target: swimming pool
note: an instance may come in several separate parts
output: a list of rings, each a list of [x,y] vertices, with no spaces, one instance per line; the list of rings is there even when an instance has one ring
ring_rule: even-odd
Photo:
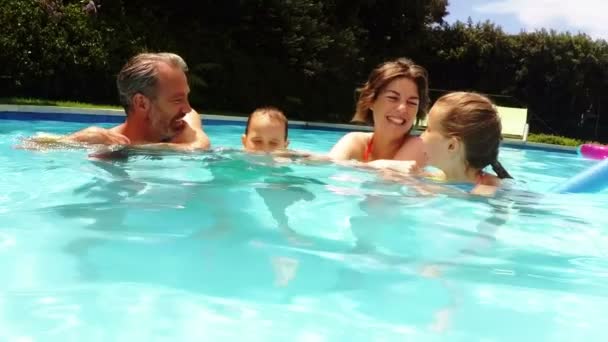
[[[111,340],[222,340],[241,337],[249,341],[383,341],[388,340],[449,341],[602,341],[607,339],[608,275],[608,194],[548,195],[549,189],[592,164],[572,154],[513,148],[501,149],[502,164],[521,183],[492,200],[471,198],[449,190],[436,194],[418,194],[415,182],[401,183],[385,180],[369,171],[324,164],[278,164],[230,150],[196,154],[135,154],[126,161],[102,162],[87,159],[85,150],[26,151],[13,148],[20,138],[39,132],[67,133],[88,125],[79,123],[0,120],[0,326],[0,340],[30,341]],[[290,130],[291,149],[325,152],[344,133],[314,130]],[[242,125],[206,125],[213,146],[240,148]]]

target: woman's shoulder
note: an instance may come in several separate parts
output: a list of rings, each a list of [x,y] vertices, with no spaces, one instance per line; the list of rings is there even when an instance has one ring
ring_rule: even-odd
[[[333,159],[337,159],[341,160],[346,159],[360,159],[360,157],[363,153],[364,146],[365,146],[371,137],[371,133],[363,132],[349,132],[342,137],[332,148],[329,153],[329,157]]]
[[[370,132],[350,132],[346,134],[345,133],[344,138],[356,140],[365,141],[369,140],[370,137],[371,139],[372,133]]]
[[[350,146],[355,148],[359,146],[366,145],[371,138],[372,134],[373,133],[363,132],[350,132],[346,134],[340,139],[340,142],[344,144],[348,144]]]
[[[395,155],[394,159],[401,160],[415,160],[420,164],[424,164],[424,149],[422,139],[418,136],[408,136],[404,142]]]

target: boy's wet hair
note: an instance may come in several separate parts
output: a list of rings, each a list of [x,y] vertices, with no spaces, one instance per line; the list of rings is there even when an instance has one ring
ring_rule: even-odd
[[[283,124],[285,130],[284,132],[286,141],[288,137],[288,121],[286,117],[282,111],[275,107],[271,106],[266,106],[258,108],[251,113],[248,118],[246,124],[245,135],[247,135],[249,131],[250,123],[254,116],[263,115],[267,116],[271,120],[277,121]]]
[[[436,101],[435,106],[441,106],[444,115],[440,124],[442,133],[448,136],[456,137],[462,140],[465,146],[465,157],[469,166],[480,170],[490,165],[499,178],[512,178],[498,160],[499,148],[502,137],[502,128],[501,121],[496,108],[490,99],[480,94],[469,92],[454,92],[443,96]]]

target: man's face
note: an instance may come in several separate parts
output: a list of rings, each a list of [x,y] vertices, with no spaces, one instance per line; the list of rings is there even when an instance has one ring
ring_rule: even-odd
[[[148,115],[152,132],[159,137],[159,140],[167,140],[176,136],[186,127],[187,123],[183,120],[184,116],[192,110],[188,100],[188,95],[190,91],[185,73],[177,67],[173,67],[164,63],[160,62],[156,97],[151,100],[151,105],[149,115]]]

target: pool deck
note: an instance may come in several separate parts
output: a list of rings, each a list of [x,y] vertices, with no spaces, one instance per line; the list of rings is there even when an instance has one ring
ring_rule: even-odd
[[[0,104],[0,119],[17,120],[39,120],[62,121],[92,123],[119,123],[124,121],[125,114],[123,110],[115,109],[101,109],[70,107],[27,105],[8,105]],[[372,127],[357,125],[324,123],[290,120],[288,127],[304,129],[311,129],[348,132],[351,131],[371,131]],[[502,146],[526,149],[532,149],[550,151],[556,151],[568,153],[577,153],[577,147],[563,146],[530,142],[515,139],[503,138]],[[242,124],[246,123],[247,117],[230,116],[207,114],[202,114],[203,125]],[[420,131],[415,130],[413,134],[419,134]]]

